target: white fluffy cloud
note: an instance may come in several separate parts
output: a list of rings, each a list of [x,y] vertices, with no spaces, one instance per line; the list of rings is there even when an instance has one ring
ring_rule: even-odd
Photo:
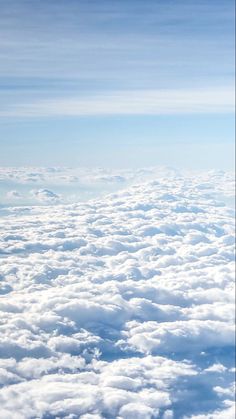
[[[60,200],[60,196],[54,192],[48,189],[40,189],[36,190],[32,190],[31,192],[34,197],[39,201],[42,202],[50,203],[57,202]]]
[[[87,201],[92,198],[98,197],[129,186],[132,182],[150,178],[156,175],[157,172],[160,172],[160,168],[139,169],[133,170],[124,169],[118,170],[113,169],[91,168],[47,167],[0,167],[0,197],[1,205],[9,206],[20,205],[49,205],[61,203],[70,203]],[[165,174],[171,171],[165,168]],[[164,167],[161,170],[163,176]]]
[[[134,184],[145,181],[158,179],[162,182],[166,182],[166,178],[175,182],[176,177],[183,176],[190,178],[196,175],[199,181],[195,189],[205,195],[210,195],[216,198],[220,201],[226,202],[232,206],[234,205],[234,178],[233,174],[221,172],[187,172],[183,173],[173,168],[167,167],[154,167],[138,169],[119,169],[91,168],[49,167],[0,167],[0,199],[2,205],[31,205],[50,204],[84,202],[128,187]],[[162,198],[166,200],[174,200],[172,194],[163,192]],[[183,208],[179,204],[177,211],[182,212]],[[194,208],[189,207],[189,211],[194,210]]]
[[[7,198],[10,198],[14,200],[22,198],[22,196],[19,192],[15,190],[12,190],[7,193]]]
[[[14,419],[42,417],[93,418],[206,418],[231,417],[233,394],[231,386],[233,381],[234,309],[234,212],[217,199],[216,195],[228,189],[230,178],[226,173],[212,173],[197,176],[165,175],[147,183],[138,184],[100,200],[94,200],[87,203],[61,206],[11,208],[1,220],[1,270],[0,379],[0,417]]]

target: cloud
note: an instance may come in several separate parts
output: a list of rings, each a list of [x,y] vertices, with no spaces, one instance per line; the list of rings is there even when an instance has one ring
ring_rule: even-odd
[[[234,419],[235,415],[235,404],[233,403],[226,403],[230,405],[231,406],[224,409],[214,411],[209,414],[197,415],[191,416],[191,419]],[[183,418],[186,419],[187,419],[187,417]]]
[[[21,184],[25,185],[29,184],[72,185],[76,183],[86,185],[90,183],[121,183],[132,180],[134,177],[136,182],[138,178],[148,177],[161,168],[150,169],[145,171],[139,169],[135,170],[121,169],[122,170],[109,169],[77,167],[73,168],[69,167],[0,167],[0,178],[1,182],[5,182],[13,184]],[[162,173],[165,171],[162,167]]]
[[[14,190],[7,192],[7,198],[14,199],[14,200],[17,199],[21,199],[22,197],[22,196],[18,191]]]
[[[112,3],[106,0],[98,3],[80,1],[69,5],[64,1],[54,3],[42,1],[35,14],[35,4],[32,0],[12,1],[3,3],[0,19],[0,34],[1,42],[0,49],[1,63],[0,74],[4,79],[5,89],[9,88],[10,96],[14,86],[16,95],[27,96],[31,94],[42,95],[42,91],[81,90],[81,86],[89,91],[91,86],[98,85],[107,88],[115,85],[128,88],[133,86],[152,87],[175,85],[195,85],[202,79],[206,86],[216,80],[216,85],[231,78],[233,71],[232,55],[234,47],[231,35],[233,31],[233,1],[212,3],[181,0],[177,3],[153,2],[145,4],[137,0],[134,9],[132,1]],[[22,30],[22,20],[26,21]],[[219,34],[219,24],[222,30]],[[201,32],[197,31],[201,25]]]
[[[233,86],[227,87],[169,90],[137,90],[115,91],[77,99],[77,98],[50,99],[37,102],[25,103],[21,103],[17,105],[12,105],[0,113],[0,117],[15,117],[26,118],[49,117],[76,116],[100,116],[123,115],[163,115],[188,114],[234,112],[234,91]]]
[[[34,197],[38,200],[42,202],[57,202],[60,200],[60,196],[53,192],[53,191],[46,189],[41,189],[37,190],[32,190],[31,192]]]
[[[0,418],[68,417],[95,418],[111,417],[128,418],[134,415],[141,418],[195,418],[225,417],[232,414],[233,389],[234,315],[234,211],[215,197],[215,191],[230,191],[232,180],[231,174],[220,172],[184,174],[159,171],[155,179],[136,183],[128,188],[100,199],[67,205],[10,208],[0,219],[1,234],[0,249],[2,261],[0,272],[1,283],[0,366]],[[54,192],[44,190],[42,199],[54,200]]]

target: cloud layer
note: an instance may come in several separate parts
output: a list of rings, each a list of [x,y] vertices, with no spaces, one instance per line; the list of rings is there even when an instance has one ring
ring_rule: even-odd
[[[154,167],[131,169],[123,169],[68,167],[0,167],[0,202],[2,206],[16,205],[45,205],[50,204],[82,202],[87,201],[92,198],[96,198],[112,192],[126,188],[136,183],[160,178],[165,180],[167,177],[171,179],[176,176],[197,176],[199,180],[199,184],[198,188],[214,195],[233,206],[234,202],[234,177],[232,173],[219,171],[209,172],[180,171],[171,167],[158,166]]]
[[[75,116],[93,116],[130,115],[171,115],[180,114],[223,113],[234,112],[234,90],[233,86],[227,87],[218,88],[212,88],[168,90],[153,90],[121,91],[99,94],[82,98],[58,98],[45,100],[40,102],[22,103],[12,106],[5,110],[0,112],[0,116],[5,117],[52,117]]]
[[[136,185],[100,200],[94,200],[84,204],[13,208],[1,220],[1,293],[0,383],[0,418],[22,419],[38,417],[95,418],[227,418],[233,417],[234,280],[234,224],[233,211],[217,200],[211,192],[217,184],[228,187],[226,174],[213,172],[196,177],[176,175],[159,177],[152,181]]]

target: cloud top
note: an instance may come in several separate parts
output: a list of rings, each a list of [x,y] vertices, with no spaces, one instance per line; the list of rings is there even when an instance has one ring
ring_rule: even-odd
[[[213,173],[189,177],[174,173],[145,183],[140,183],[100,200],[95,200],[82,204],[13,208],[1,219],[1,274],[0,405],[0,418],[68,417],[95,418],[180,418],[227,417],[232,414],[234,369],[234,212],[208,192],[220,181],[227,187],[227,178],[221,173]]]

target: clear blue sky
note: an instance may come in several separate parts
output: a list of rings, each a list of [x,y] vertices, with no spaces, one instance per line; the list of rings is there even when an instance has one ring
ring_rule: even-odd
[[[131,0],[39,0],[0,0],[0,165],[67,165],[138,166],[158,164],[181,166],[229,168],[233,163],[234,121],[233,107],[234,71],[234,0],[228,0]]]

